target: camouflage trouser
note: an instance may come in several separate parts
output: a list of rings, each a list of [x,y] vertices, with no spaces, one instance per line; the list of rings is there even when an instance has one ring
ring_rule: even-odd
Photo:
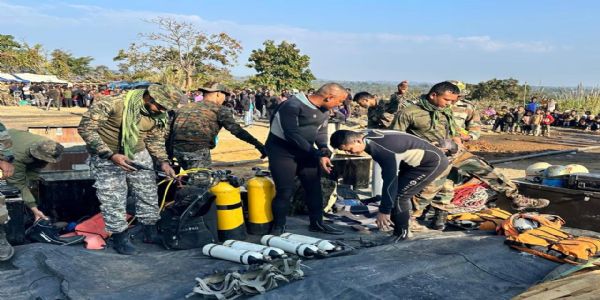
[[[512,199],[519,195],[517,186],[503,174],[484,160],[477,156],[473,156],[457,163],[453,166],[464,176],[472,176],[482,181],[499,194],[504,194],[508,199]]]
[[[192,152],[186,152],[175,150],[173,154],[179,163],[182,168],[186,170],[193,168],[209,168],[211,165],[211,158],[210,149],[206,148],[202,149]]]
[[[451,170],[452,166],[448,166],[448,168],[443,172],[432,182],[422,190],[419,194],[415,196],[415,202],[413,200],[414,210],[420,210],[424,209],[430,204],[441,207],[445,204],[449,204],[454,196],[453,189],[445,189],[446,181],[447,177]],[[440,193],[443,189],[444,193]]]
[[[115,165],[112,161],[100,158],[96,156],[92,156],[91,161],[92,172],[95,180],[94,186],[97,190],[97,196],[101,204],[100,208],[104,219],[107,231],[113,233],[121,232],[127,229],[128,224],[126,220],[126,207],[128,192],[135,202],[136,216],[141,223],[147,225],[155,224],[159,218],[159,213],[156,177],[154,171],[140,170],[133,172],[127,172]],[[134,154],[134,160],[142,165],[153,168],[153,162],[147,150]]]
[[[5,224],[10,220],[9,215],[6,204],[5,200],[5,196],[0,193],[0,225]]]

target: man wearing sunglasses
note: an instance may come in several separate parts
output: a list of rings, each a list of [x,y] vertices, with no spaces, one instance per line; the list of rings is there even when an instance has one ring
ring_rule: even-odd
[[[99,200],[107,231],[112,234],[115,250],[122,254],[130,255],[136,253],[136,248],[131,244],[127,230],[128,226],[126,219],[126,205],[128,193],[136,201],[136,216],[143,226],[144,241],[149,243],[158,242],[156,225],[159,215],[155,172],[147,170],[138,170],[132,166],[132,161],[151,170],[156,163],[167,176],[175,177],[175,173],[169,163],[165,145],[165,139],[168,120],[167,111],[175,109],[180,100],[184,95],[178,88],[168,85],[153,85],[146,88],[131,90],[116,96],[98,98],[83,116],[79,126],[79,133],[86,143],[91,157],[91,165]]]

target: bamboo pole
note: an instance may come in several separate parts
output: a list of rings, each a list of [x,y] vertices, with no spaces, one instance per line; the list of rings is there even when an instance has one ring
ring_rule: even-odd
[[[566,150],[558,150],[548,151],[544,152],[525,155],[502,159],[488,161],[492,164],[496,164],[508,162],[533,158],[553,155],[564,154],[574,152],[583,152],[598,149],[600,149],[600,146],[587,146],[589,147],[584,147]]]

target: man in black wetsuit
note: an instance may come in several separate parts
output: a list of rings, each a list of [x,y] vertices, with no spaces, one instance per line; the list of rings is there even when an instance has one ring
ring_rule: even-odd
[[[382,130],[372,130],[366,134],[347,130],[338,130],[330,137],[330,146],[354,154],[368,153],[382,168],[383,186],[382,198],[377,217],[377,224],[380,229],[387,229],[394,223],[394,233],[392,239],[395,242],[406,239],[409,234],[409,222],[411,211],[411,198],[421,191],[447,169],[449,162],[444,153],[439,149],[423,139],[403,132]]]
[[[324,85],[311,95],[300,93],[292,96],[277,107],[271,120],[270,131],[265,145],[269,161],[269,166],[276,188],[276,195],[272,205],[274,219],[272,233],[279,234],[285,231],[286,218],[295,189],[294,178],[298,176],[305,191],[305,197],[310,219],[309,231],[333,234],[343,234],[343,232],[323,223],[323,208],[319,166],[327,173],[331,172],[332,166],[330,159],[331,153],[327,146],[327,121],[329,117],[329,110],[340,105],[347,98],[347,91],[341,85],[334,83],[329,83]]]

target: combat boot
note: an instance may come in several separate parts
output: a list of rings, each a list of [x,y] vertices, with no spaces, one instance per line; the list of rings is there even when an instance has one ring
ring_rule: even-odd
[[[284,225],[275,225],[271,227],[270,233],[271,235],[275,235],[278,236],[286,232],[286,226]]]
[[[11,259],[14,254],[14,249],[7,240],[6,238],[5,225],[0,225],[0,261],[6,261],[10,259]]]
[[[146,243],[153,244],[157,244],[161,245],[162,244],[162,240],[158,232],[157,228],[155,224],[151,224],[153,225],[143,225],[143,231],[144,237],[143,242]]]
[[[138,253],[136,249],[131,242],[130,239],[129,235],[128,230],[118,233],[114,233],[112,234],[113,244],[113,248],[119,253],[125,255],[133,255]]]
[[[544,199],[538,198],[540,199],[526,197],[522,195],[515,196],[512,200],[513,207],[517,210],[522,210],[530,208],[533,209],[537,209],[546,207],[549,205],[550,201],[546,199]]]
[[[434,208],[430,205],[428,205],[423,211],[421,215],[419,217],[415,218],[420,221],[428,221],[432,219],[434,215]]]
[[[435,208],[435,214],[433,220],[433,229],[442,231],[445,229],[445,225],[447,221],[448,212],[444,210],[439,209]]]

